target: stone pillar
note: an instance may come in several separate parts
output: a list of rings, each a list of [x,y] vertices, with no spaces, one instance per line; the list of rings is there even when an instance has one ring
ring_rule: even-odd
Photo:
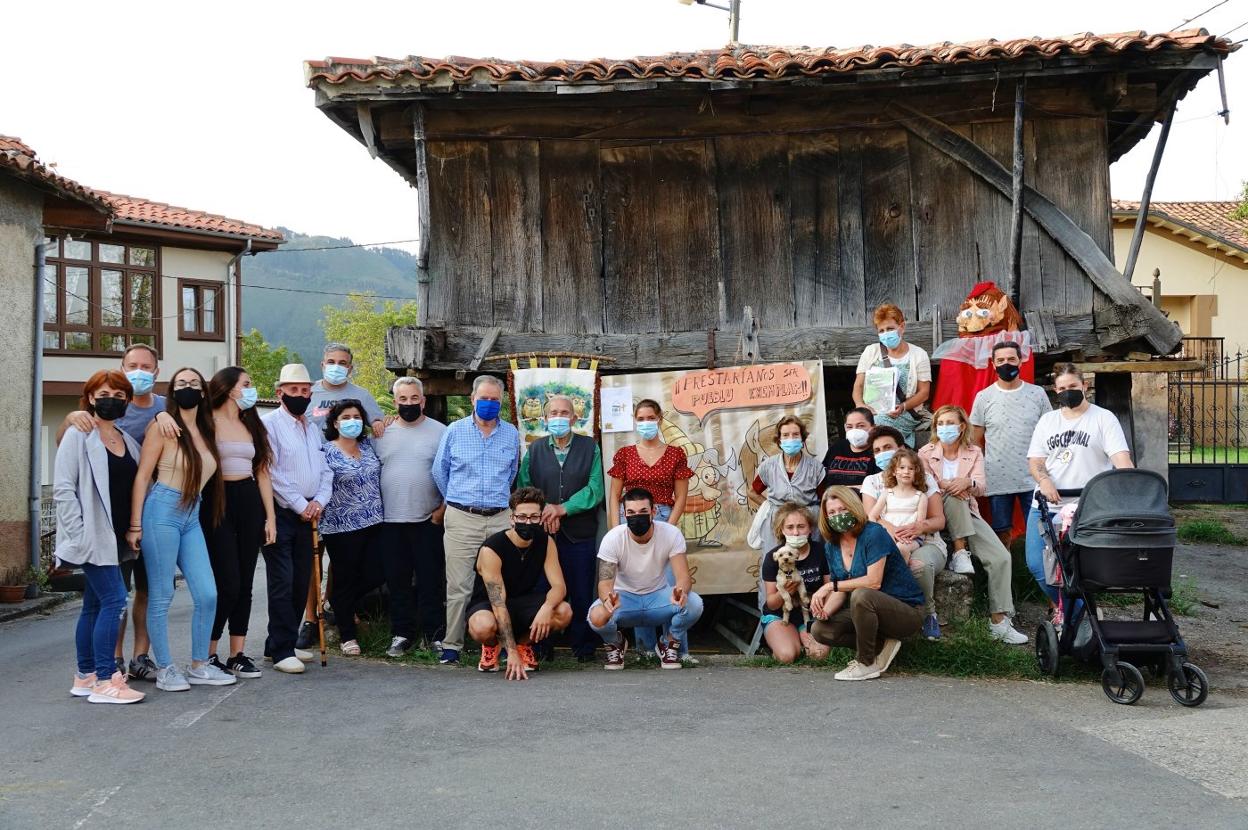
[[[1158,473],[1168,480],[1169,415],[1168,386],[1168,375],[1163,372],[1137,372],[1131,374],[1131,419],[1133,426],[1133,458],[1137,468],[1150,470]]]

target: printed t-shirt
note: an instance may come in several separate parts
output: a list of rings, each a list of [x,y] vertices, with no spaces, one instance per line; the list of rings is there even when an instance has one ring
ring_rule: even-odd
[[[806,556],[795,563],[795,569],[805,585],[809,597],[823,585],[823,577],[829,574],[827,557],[821,555],[816,542],[812,541]],[[760,574],[763,582],[776,582],[779,571],[779,566],[772,554],[782,546],[775,546],[763,559]],[[789,621],[796,625],[805,623],[796,597],[794,597],[794,608],[789,617]],[[783,611],[783,606],[777,609],[764,609],[764,614],[780,615]]]
[[[1034,430],[1027,458],[1045,458],[1045,467],[1056,489],[1081,489],[1093,476],[1114,468],[1110,456],[1130,449],[1119,421],[1110,411],[1090,403],[1087,410],[1076,419],[1066,419],[1060,410],[1054,410],[1041,417]],[[1073,500],[1065,497],[1062,504]]]
[[[1015,390],[1005,390],[995,383],[976,394],[969,418],[971,424],[985,429],[985,444],[986,496],[1001,495],[1033,491],[1035,483],[1028,471],[1027,454],[1036,424],[1043,415],[1052,411],[1052,407],[1044,390],[1034,384],[1024,383]]]

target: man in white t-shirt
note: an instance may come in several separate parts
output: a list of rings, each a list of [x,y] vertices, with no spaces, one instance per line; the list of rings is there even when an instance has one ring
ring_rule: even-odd
[[[1029,513],[1034,485],[1026,458],[1032,434],[1041,416],[1053,410],[1047,395],[1039,386],[1025,382],[1019,377],[1022,361],[1021,348],[1016,342],[1004,341],[995,345],[992,351],[992,364],[998,376],[997,382],[979,392],[975,397],[969,420],[972,426],[972,441],[985,448],[986,492],[990,507],[992,529],[1008,548],[1016,503],[1024,517]]]
[[[607,649],[605,669],[622,669],[627,645],[620,627],[663,626],[665,635],[655,646],[663,669],[682,669],[680,650],[689,630],[701,616],[703,605],[701,598],[691,590],[692,580],[687,561],[685,538],[677,525],[653,521],[654,503],[652,493],[642,488],[632,488],[622,495],[625,522],[608,531],[601,542],[598,553],[598,600],[591,605],[588,615],[589,626],[603,639]],[[675,585],[670,587],[666,574],[670,563]]]

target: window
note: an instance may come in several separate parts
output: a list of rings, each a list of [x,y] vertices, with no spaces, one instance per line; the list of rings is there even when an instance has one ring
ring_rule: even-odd
[[[224,341],[224,283],[219,282],[178,279],[179,303],[179,339]]]
[[[124,242],[49,237],[45,239],[47,268],[43,287],[44,349],[46,353],[108,356],[121,354],[130,344],[145,343],[160,350],[160,338],[158,258],[155,246]]]

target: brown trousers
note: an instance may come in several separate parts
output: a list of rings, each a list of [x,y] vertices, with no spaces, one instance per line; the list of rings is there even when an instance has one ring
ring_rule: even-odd
[[[905,639],[918,633],[921,629],[924,614],[922,606],[911,606],[879,590],[861,588],[851,592],[847,603],[829,619],[815,621],[810,632],[815,640],[828,646],[855,647],[857,661],[865,667],[873,664],[886,639]]]

